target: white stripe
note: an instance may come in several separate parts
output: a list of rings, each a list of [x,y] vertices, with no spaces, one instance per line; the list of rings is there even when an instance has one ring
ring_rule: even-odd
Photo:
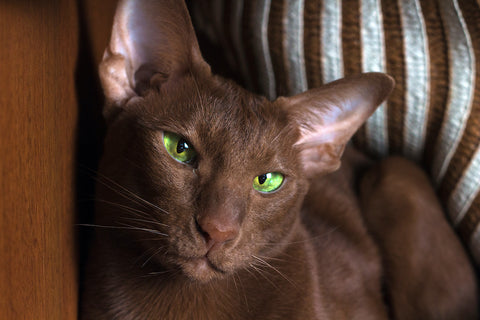
[[[411,159],[419,161],[422,155],[425,141],[427,117],[429,106],[429,93],[430,89],[429,80],[429,56],[426,29],[420,5],[418,0],[398,0],[398,4],[400,9],[403,29],[405,52],[406,74],[406,113],[405,120],[403,153]]]
[[[321,58],[323,83],[327,83],[341,78],[344,76],[343,63],[342,40],[342,7],[341,0],[324,0],[321,15]]]
[[[243,29],[242,25],[243,21],[243,16],[244,0],[237,0],[232,2],[233,7],[232,14],[232,29],[231,31],[232,41],[234,48],[237,53],[238,61],[240,66],[239,70],[242,76],[245,85],[249,90],[253,90],[251,77],[250,75],[242,37],[243,33]]]
[[[286,68],[289,94],[293,95],[303,92],[307,90],[307,83],[305,66],[303,30],[304,24],[304,0],[287,0],[287,9],[286,7],[287,16],[285,28],[286,30],[286,49],[287,63]]]
[[[268,24],[271,0],[257,0],[255,6],[251,29],[259,32],[254,32],[254,39],[253,43],[254,55],[258,65],[259,85],[260,83],[261,92],[266,95],[268,99],[272,100],[276,97],[275,82],[275,78],[270,54],[268,40]]]
[[[459,182],[452,193],[448,201],[448,211],[455,226],[459,224],[465,215],[473,201],[479,193],[480,187],[480,148],[478,148],[475,153]]]
[[[440,0],[440,7],[441,15],[446,32],[449,54],[449,72],[450,80],[447,107],[438,142],[436,146],[432,168],[432,175],[437,187],[443,178],[453,155],[460,141],[466,125],[471,109],[474,91],[475,75],[475,60],[470,37],[464,20],[459,9],[457,0]]]
[[[382,72],[386,71],[384,34],[381,8],[379,0],[361,0],[361,10],[360,17],[361,33],[362,55],[362,68],[363,72],[369,72],[371,71]],[[387,124],[386,103],[383,103],[367,121],[366,126],[367,143],[371,151],[382,156],[387,154],[388,150],[388,139]]]

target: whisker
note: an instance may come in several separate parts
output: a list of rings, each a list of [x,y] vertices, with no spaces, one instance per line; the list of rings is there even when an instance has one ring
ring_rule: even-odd
[[[129,193],[125,193],[125,191],[121,192],[123,191],[116,189],[112,186],[110,185],[106,182],[101,180],[101,178],[98,178],[95,180],[103,185],[116,193],[126,199],[140,205],[145,206],[145,202],[141,201],[135,197],[132,198]]]
[[[128,212],[132,213],[136,213],[141,214],[147,216],[150,214],[146,212],[129,206],[118,203],[113,202],[102,199],[96,199],[97,202],[99,202],[111,205],[119,208],[124,209]]]
[[[252,263],[249,263],[250,267],[254,270],[270,283],[273,287],[280,291],[279,287],[264,274],[264,271],[259,268]]]
[[[142,204],[142,203],[154,208],[166,214],[169,214],[169,212],[146,200],[113,180],[104,175],[100,173],[97,173],[99,176],[96,180],[111,190],[124,197],[130,200],[134,201],[136,201],[134,200],[141,201],[136,203]],[[112,184],[117,187],[121,189],[121,190],[116,189],[114,188],[110,185],[108,183]],[[106,180],[108,182],[102,181],[102,179]],[[132,198],[128,196],[132,196],[134,198]],[[127,194],[123,193],[126,192]]]
[[[165,248],[163,247],[161,247],[153,253],[142,265],[141,268],[145,267],[148,262],[156,255],[159,253],[161,253],[159,252]]]
[[[233,274],[232,279],[234,283],[234,285],[236,289],[238,295],[240,294],[239,291],[235,278],[235,274]]]
[[[154,249],[155,248],[149,248],[147,249],[134,260],[133,265],[136,265],[140,263],[138,262],[144,259],[144,257],[145,257],[149,255]]]
[[[245,301],[246,309],[247,307],[247,312],[250,313],[248,301],[243,284],[242,285],[241,277],[237,274],[235,273],[233,274],[233,278],[234,280],[236,275],[238,278],[243,295]],[[236,283],[235,281],[235,286],[237,286]],[[238,286],[237,288],[237,293],[238,291]]]
[[[150,277],[161,275],[169,275],[170,277],[170,278],[178,274],[182,270],[176,269],[178,270],[169,270],[153,272],[150,272],[144,275],[140,276],[141,278]]]
[[[161,241],[165,240],[162,238],[158,238],[159,237],[155,238],[145,238],[134,240],[136,242],[141,242],[156,241]]]
[[[148,232],[154,234],[160,235],[168,237],[168,234],[163,233],[157,230],[152,229],[148,228],[139,227],[126,224],[122,224],[124,223],[120,224],[125,227],[130,228],[133,230],[143,231]]]
[[[145,228],[141,228],[128,225],[118,226],[97,225],[95,224],[76,224],[77,226],[90,227],[100,228],[111,229],[117,229],[132,230],[143,231],[151,233],[168,237],[168,234],[162,233],[158,231],[150,229]]]
[[[296,286],[296,284],[276,268],[265,260],[255,255],[252,255],[253,259],[254,258],[261,263],[270,268],[276,272],[291,284],[291,285]]]
[[[113,191],[127,199],[135,202],[138,204],[145,204],[158,210],[166,214],[170,214],[169,212],[162,208],[146,200],[125,187],[116,182],[112,179],[103,174],[98,171],[89,168],[83,165],[82,168],[88,171],[92,174],[92,178],[96,181],[100,183],[108,188]],[[124,192],[119,190],[112,187],[115,186],[123,190]],[[133,198],[129,197],[130,194]],[[112,185],[107,184],[111,183]],[[123,193],[126,192],[127,194]]]
[[[104,200],[98,200],[98,201],[106,203],[118,208],[119,208],[129,213],[139,217],[140,218],[124,217],[119,217],[119,219],[122,219],[131,221],[140,222],[148,224],[148,225],[153,224],[167,228],[170,228],[170,226],[152,219],[145,219],[151,217],[151,215],[146,212],[124,205]]]
[[[276,257],[270,257],[264,256],[257,254],[257,256],[263,259],[274,260],[274,261],[283,262],[287,262],[290,260],[284,259],[283,259]]]
[[[247,268],[242,269],[246,271],[247,271],[247,272],[257,280],[258,280],[257,276],[247,267]]]
[[[147,274],[141,277],[145,277],[158,275],[171,273],[171,271],[167,270],[168,271],[151,272],[150,272]]]
[[[119,217],[122,219],[134,221],[140,222],[144,222],[150,224],[154,224],[165,227],[169,228],[169,226],[163,223],[157,222],[157,221],[142,219],[135,218]]]

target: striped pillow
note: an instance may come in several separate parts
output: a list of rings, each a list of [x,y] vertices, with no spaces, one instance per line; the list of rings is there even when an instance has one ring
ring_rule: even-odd
[[[272,99],[280,95],[292,95],[348,75],[370,71],[386,72],[396,79],[397,85],[389,100],[381,106],[354,138],[355,143],[362,149],[374,155],[401,154],[422,164],[428,172],[456,229],[469,247],[476,261],[480,264],[480,80],[480,0],[351,0],[342,2],[338,0],[211,0],[192,2],[192,12],[196,28],[220,45],[234,70],[242,76],[245,86]]]

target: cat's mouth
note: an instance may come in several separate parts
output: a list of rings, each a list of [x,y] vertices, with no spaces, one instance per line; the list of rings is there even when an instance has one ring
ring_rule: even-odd
[[[224,271],[216,265],[206,256],[202,257],[193,259],[193,261],[197,262],[203,266],[204,265],[208,266],[209,267],[215,271],[221,273],[225,274],[226,272]]]
[[[207,255],[199,257],[189,257],[191,258],[183,257],[180,258],[180,265],[185,274],[190,278],[197,281],[206,282],[210,280],[224,276],[227,272],[220,267],[209,259]]]

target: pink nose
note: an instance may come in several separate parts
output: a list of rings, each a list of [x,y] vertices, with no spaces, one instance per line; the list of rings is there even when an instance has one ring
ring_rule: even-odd
[[[208,246],[211,246],[215,243],[224,243],[231,240],[235,239],[237,237],[239,230],[238,222],[235,220],[231,220],[225,217],[214,217],[207,215],[199,218],[197,222],[201,232],[205,238]]]

